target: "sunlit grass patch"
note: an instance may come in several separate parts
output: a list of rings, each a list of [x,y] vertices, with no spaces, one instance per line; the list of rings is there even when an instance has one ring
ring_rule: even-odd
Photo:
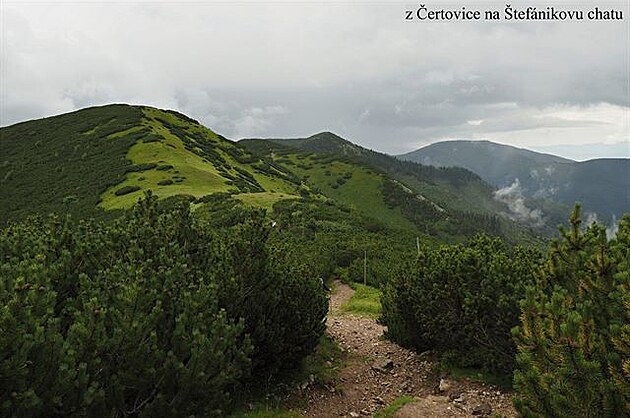
[[[354,283],[350,286],[355,290],[355,292],[350,300],[341,306],[341,310],[347,312],[355,314],[362,315],[373,318],[380,316],[382,307],[380,302],[381,292],[380,290],[373,287],[364,285],[358,283]]]

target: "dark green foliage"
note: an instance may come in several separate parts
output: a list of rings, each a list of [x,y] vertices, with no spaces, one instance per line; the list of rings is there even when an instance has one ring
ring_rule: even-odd
[[[630,216],[626,216],[620,224],[616,239],[608,241],[603,227],[593,224],[584,233],[581,229],[580,208],[576,207],[571,217],[569,230],[561,229],[561,239],[553,242],[550,253],[535,284],[529,288],[521,305],[521,325],[513,331],[518,346],[517,367],[514,378],[518,394],[515,404],[522,415],[534,417],[626,417],[630,411],[628,330],[630,323],[628,313],[628,296],[630,289]]]
[[[145,171],[153,169],[157,167],[157,163],[148,163],[144,164],[135,164],[128,167],[126,169],[127,172],[138,172]]]
[[[420,351],[434,350],[445,356],[458,367],[479,367],[491,372],[508,374],[512,372],[515,347],[509,332],[518,322],[518,302],[524,293],[525,286],[533,281],[532,274],[539,256],[537,252],[521,248],[509,249],[500,239],[491,239],[485,236],[477,236],[465,245],[444,245],[434,249],[424,249],[418,259],[400,267],[390,282],[385,288],[382,300],[383,309],[382,322],[388,326],[387,337]]]
[[[245,331],[250,337],[254,348],[252,369],[255,376],[264,381],[281,370],[295,365],[315,348],[325,329],[324,318],[327,311],[327,299],[317,280],[301,274],[300,261],[288,251],[266,247],[266,242],[270,231],[268,222],[259,210],[254,210],[244,223],[238,225],[229,234],[236,237],[232,244],[231,250],[236,280],[223,281],[220,286],[219,297],[231,317],[245,317]]]
[[[114,193],[116,196],[120,196],[134,192],[140,190],[140,188],[141,187],[133,185],[135,186],[125,186],[115,191]]]
[[[191,414],[216,415],[226,405],[227,393],[247,371],[251,348],[243,333],[243,324],[229,318],[216,302],[214,276],[223,273],[215,261],[222,259],[212,237],[193,227],[186,213],[158,215],[152,203],[145,201],[130,216],[110,227],[85,223],[77,225],[52,218],[49,222],[15,225],[2,232],[3,281],[0,296],[2,303],[1,328],[12,333],[2,339],[1,360],[3,415],[54,415]]]
[[[167,171],[174,168],[173,167],[173,166],[169,164],[164,164],[166,165],[160,165],[156,167],[156,170],[161,171]]]
[[[448,237],[458,236],[465,237],[471,237],[479,233],[484,233],[494,236],[504,236],[500,219],[496,216],[489,213],[483,214],[471,212],[463,212],[451,209],[447,211],[434,203],[404,187],[397,181],[385,179],[382,190],[385,203],[391,208],[399,208],[405,217],[414,223],[420,230],[431,236]]]
[[[111,105],[86,109],[58,116],[0,128],[0,153],[2,160],[0,167],[0,223],[21,218],[30,213],[46,214],[50,212],[69,213],[78,216],[102,216],[96,206],[101,193],[109,187],[122,182],[130,162],[124,158],[130,146],[147,134],[141,130],[113,139],[107,136],[139,125],[142,115],[140,108],[124,105]],[[77,196],[72,202],[63,199],[68,195]]]
[[[151,134],[142,138],[142,142],[144,143],[148,143],[161,142],[163,138],[159,137],[156,135]],[[170,145],[172,144],[167,144]]]
[[[402,215],[414,224],[420,233],[430,235],[444,241],[461,242],[479,233],[502,237],[512,244],[524,240],[534,243],[540,241],[536,235],[542,233],[519,225],[499,215],[505,208],[492,197],[493,189],[470,171],[459,168],[440,168],[399,160],[391,156],[363,148],[330,133],[321,133],[305,139],[291,139],[245,140],[239,142],[263,159],[266,155],[285,154],[293,147],[296,160],[303,160],[295,165],[299,170],[324,169],[323,175],[333,176],[331,169],[326,170],[326,165],[336,162],[357,165],[370,170],[370,174],[384,178],[382,193],[385,203],[392,209],[399,209]],[[347,172],[339,178],[326,183],[337,194],[342,191],[346,181],[352,177],[352,172]]]
[[[235,231],[216,232],[204,222],[193,219],[185,198],[176,210],[159,211],[153,196],[140,202],[133,211],[112,224],[51,219],[14,224],[0,231],[0,331],[0,409],[5,416],[111,416],[115,415],[224,416],[231,396],[242,385],[266,379],[281,367],[294,367],[312,350],[322,333],[327,304],[321,289],[297,275],[267,244],[267,230],[261,214],[251,213]]]
[[[272,216],[277,225],[273,231],[272,240],[278,241],[296,253],[296,257],[302,260],[302,266],[308,270],[303,271],[303,276],[316,277],[338,277],[345,280],[363,282],[363,266],[365,251],[368,255],[367,270],[367,284],[378,287],[389,281],[393,267],[413,255],[415,251],[415,235],[406,231],[392,230],[378,220],[362,216],[346,207],[330,200],[325,202],[311,198],[305,194],[304,200],[289,200],[276,202]]]
[[[200,123],[196,120],[185,115],[179,112],[172,110],[164,110],[164,111],[173,115],[180,119],[182,119],[186,121],[195,125],[200,125]]]
[[[165,180],[161,180],[156,184],[163,186],[167,185],[171,185],[174,184],[173,180],[169,179],[163,179]]]

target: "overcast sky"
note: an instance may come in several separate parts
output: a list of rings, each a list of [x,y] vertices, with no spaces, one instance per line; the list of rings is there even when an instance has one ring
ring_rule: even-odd
[[[448,139],[483,139],[555,153],[577,159],[607,156],[630,157],[630,37],[629,0],[609,2],[556,2],[557,7],[566,10],[623,10],[624,21],[523,22],[505,21],[447,22],[405,21],[405,10],[419,7],[417,2],[296,2],[127,1],[109,2],[1,1],[1,126],[96,105],[121,102],[176,109],[201,121],[204,125],[232,139],[247,137],[303,137],[326,129],[367,147],[389,153],[404,153],[433,142]],[[430,9],[457,8],[504,10],[506,2],[434,1],[425,3]],[[514,0],[513,6],[547,8],[552,2]]]

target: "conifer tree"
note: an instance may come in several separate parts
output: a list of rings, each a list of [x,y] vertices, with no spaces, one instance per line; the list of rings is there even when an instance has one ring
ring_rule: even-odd
[[[528,288],[524,299],[521,303],[521,325],[513,330],[518,350],[514,381],[518,394],[515,404],[522,415],[536,417],[622,417],[628,414],[627,380],[628,374],[623,372],[622,363],[627,365],[628,307],[623,308],[628,292],[628,243],[626,234],[630,217],[624,218],[618,238],[608,243],[604,227],[595,224],[582,231],[580,216],[580,209],[577,205],[571,216],[569,230],[561,229],[561,238],[552,243],[550,254],[540,271],[535,285]],[[625,379],[625,396],[623,385]]]

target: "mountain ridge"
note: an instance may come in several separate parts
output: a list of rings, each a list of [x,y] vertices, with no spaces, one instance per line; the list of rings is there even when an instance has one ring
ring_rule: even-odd
[[[537,225],[520,224],[509,219],[509,205],[495,198],[494,188],[471,171],[461,168],[438,168],[399,160],[389,155],[361,147],[331,132],[320,132],[305,138],[231,141],[180,112],[144,106],[117,104],[83,109],[74,112],[0,128],[0,144],[7,158],[0,168],[0,218],[4,222],[33,213],[65,213],[90,216],[112,216],[115,211],[128,209],[149,190],[160,199],[183,196],[193,202],[199,202],[213,194],[227,194],[247,204],[272,210],[279,200],[304,198],[336,201],[391,228],[402,229],[448,241],[460,241],[480,231],[512,238],[545,235]]]
[[[581,203],[586,211],[596,213],[604,219],[610,221],[621,216],[630,209],[630,159],[618,158],[599,158],[583,161],[576,161],[553,155],[487,141],[444,141],[429,145],[412,152],[397,156],[398,158],[437,166],[460,166],[475,172],[486,181],[501,189],[510,187],[518,183],[519,190],[524,197],[536,199],[550,199],[569,206],[577,202]]]

